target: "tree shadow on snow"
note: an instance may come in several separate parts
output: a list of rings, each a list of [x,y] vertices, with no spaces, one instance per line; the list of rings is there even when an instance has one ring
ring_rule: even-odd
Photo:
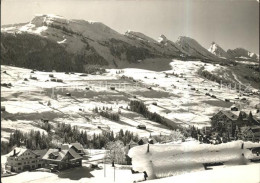
[[[83,178],[89,178],[94,177],[91,173],[91,172],[93,169],[86,167],[78,167],[80,168],[75,168],[63,171],[58,174],[58,177],[61,178],[67,178],[73,180],[79,180]]]

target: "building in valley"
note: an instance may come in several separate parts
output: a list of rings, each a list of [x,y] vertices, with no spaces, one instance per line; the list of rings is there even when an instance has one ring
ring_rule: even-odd
[[[40,153],[36,153],[33,151],[29,149],[24,148],[20,148],[16,147],[7,155],[6,169],[7,171],[16,172],[18,173],[24,171],[31,170],[45,166],[45,162],[41,159],[43,153],[44,155],[46,151],[47,153],[47,150],[44,151],[44,150]]]
[[[85,154],[85,153],[82,147],[79,143],[74,143],[73,145],[71,144],[66,144],[60,145],[62,146],[57,149],[49,149],[42,159],[45,160],[48,165],[48,169],[49,168],[52,170],[60,170],[69,168],[73,167],[82,166],[82,163],[83,157]]]
[[[253,116],[251,112],[248,114],[242,111],[227,111],[221,110],[211,118],[212,131],[218,132],[221,136],[227,136],[231,138],[238,137],[241,132],[241,128],[244,127],[259,126],[260,124],[259,119],[258,119],[254,116]]]
[[[260,126],[256,126],[257,125],[253,126],[246,126],[241,128],[241,133],[239,133],[239,138],[246,141],[260,142]]]

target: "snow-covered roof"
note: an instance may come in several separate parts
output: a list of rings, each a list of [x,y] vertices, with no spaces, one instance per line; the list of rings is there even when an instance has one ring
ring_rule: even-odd
[[[47,153],[44,155],[42,159],[47,160],[58,161],[62,161],[67,154],[70,153],[72,155],[73,159],[82,159],[82,157],[72,149],[70,148],[69,150],[65,150],[53,149],[49,149]],[[57,158],[53,159],[50,159],[49,156],[51,154],[52,154]]]
[[[29,151],[35,154],[32,150],[20,147],[18,147],[14,148],[9,154],[8,152],[7,158],[8,156],[11,157],[18,157],[22,155],[22,154],[28,150]]]

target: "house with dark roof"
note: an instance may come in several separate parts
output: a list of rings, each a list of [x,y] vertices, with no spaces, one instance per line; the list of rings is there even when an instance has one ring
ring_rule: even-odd
[[[64,150],[62,149],[67,149],[71,148],[77,153],[81,156],[82,156],[82,157],[86,155],[86,151],[85,153],[83,146],[79,143],[77,142],[75,143],[65,144],[61,145],[61,149]]]
[[[64,146],[62,150],[62,148],[54,149],[49,149],[42,159],[45,160],[51,170],[60,170],[69,168],[73,167],[82,166],[82,161],[83,157],[76,152],[73,148],[66,148]]]
[[[221,110],[211,118],[211,121],[212,129],[215,131],[223,133],[229,133],[230,136],[234,136],[235,134],[236,120],[237,122],[238,116],[230,111],[225,111]]]
[[[242,111],[238,112],[239,111],[227,111],[221,110],[211,118],[211,123],[213,131],[218,132],[221,134],[225,134],[229,137],[235,137],[239,133],[239,129],[242,127],[249,126],[254,126],[254,125],[258,126],[260,125],[259,120],[250,113],[248,114]]]

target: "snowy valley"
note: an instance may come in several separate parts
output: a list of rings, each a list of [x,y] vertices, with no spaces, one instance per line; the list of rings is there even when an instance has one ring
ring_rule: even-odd
[[[180,36],[175,43],[162,34],[156,40],[142,33],[129,30],[121,34],[102,23],[82,20],[70,20],[60,16],[48,14],[34,16],[31,22],[1,26],[1,138],[1,173],[4,177],[1,182],[10,183],[19,179],[22,182],[121,182],[140,182],[147,178],[149,182],[206,182],[241,182],[257,183],[260,179],[258,175],[260,156],[260,97],[259,55],[242,48],[238,48],[225,50],[214,41],[208,50],[192,37]],[[19,163],[19,158],[32,153],[39,162],[43,160],[43,165],[31,164],[36,162],[22,159]],[[149,177],[144,177],[146,171]],[[235,173],[236,177],[229,177]],[[49,153],[49,158],[44,157]]]

